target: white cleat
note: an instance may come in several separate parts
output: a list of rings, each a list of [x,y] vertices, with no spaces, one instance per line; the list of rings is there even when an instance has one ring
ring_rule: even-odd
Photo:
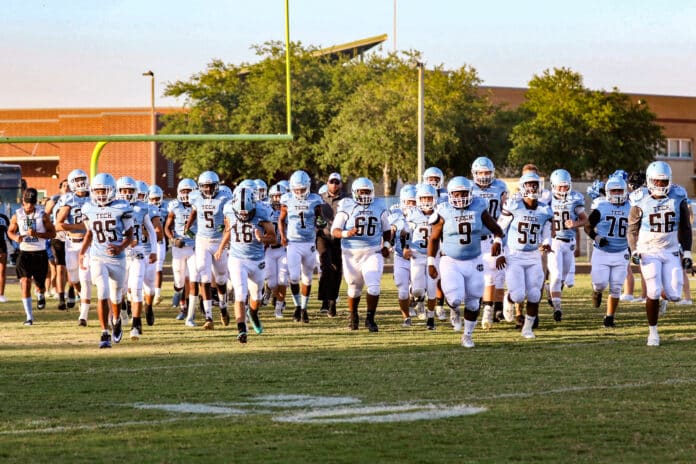
[[[484,330],[488,330],[492,328],[493,326],[493,311],[491,307],[487,305],[486,305],[483,310],[482,318],[481,323],[482,327]]]
[[[665,299],[660,299],[659,308],[659,312],[660,316],[664,316],[665,315],[667,311],[667,307],[668,301]]]
[[[194,320],[188,319],[186,319],[185,322],[185,326],[190,327],[196,327]]]
[[[462,327],[461,314],[459,309],[452,309],[450,312],[450,320],[454,331],[457,332],[462,330]]]
[[[508,292],[506,292],[503,299],[503,315],[506,322],[511,323],[515,321],[515,311],[514,304],[510,303],[508,296]]]
[[[620,297],[620,301],[626,302],[630,302],[634,301],[633,295],[627,294],[622,294]]]
[[[684,305],[689,306],[693,304],[691,299],[682,299],[676,304],[680,305]]]
[[[139,329],[134,327],[130,332],[130,339],[133,341],[138,341],[141,335],[141,333]]]
[[[424,304],[424,301],[418,301],[416,307],[416,311],[418,319],[422,320],[426,320],[426,316]]]
[[[462,337],[462,339],[461,343],[463,347],[468,348],[474,348],[475,346],[474,341],[473,343],[472,335],[466,335],[465,333]]]
[[[657,335],[650,335],[648,338],[647,342],[647,346],[660,346],[660,339],[659,335],[655,334]]]
[[[447,313],[444,307],[442,306],[436,306],[436,314],[437,318],[441,321],[445,321],[447,318]]]
[[[523,328],[522,333],[521,331],[521,336],[526,339],[535,339],[536,337],[533,331],[530,326],[530,328],[526,329]]]

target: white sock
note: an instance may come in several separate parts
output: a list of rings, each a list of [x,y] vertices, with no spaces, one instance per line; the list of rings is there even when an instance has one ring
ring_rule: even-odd
[[[300,305],[302,309],[307,309],[309,298],[309,296],[300,295]]]
[[[79,318],[84,320],[87,321],[88,319],[88,315],[90,307],[90,303],[81,302],[80,305],[80,314]]]
[[[191,321],[195,320],[195,313],[197,308],[196,308],[199,297],[196,295],[189,295],[187,319]]]
[[[552,302],[554,310],[560,310],[561,308],[561,298],[559,297],[554,297],[553,299],[552,297]]]
[[[160,298],[161,296],[161,289],[159,288],[155,288],[155,292],[154,294],[155,298]]]
[[[659,336],[658,335],[658,326],[656,325],[652,326],[649,326],[649,333],[651,337]]]
[[[203,307],[206,317],[212,319],[212,300],[203,300]]]
[[[32,297],[28,297],[26,298],[22,298],[22,302],[27,318],[27,320],[33,320],[32,301]]]

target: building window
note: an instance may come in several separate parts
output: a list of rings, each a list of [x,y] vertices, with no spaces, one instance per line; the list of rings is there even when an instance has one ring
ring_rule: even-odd
[[[657,156],[659,157],[676,158],[692,158],[692,140],[690,139],[668,138],[666,145],[666,153],[663,151],[659,152]]]
[[[169,160],[167,160],[167,188],[170,189],[174,188],[174,165],[173,161]]]

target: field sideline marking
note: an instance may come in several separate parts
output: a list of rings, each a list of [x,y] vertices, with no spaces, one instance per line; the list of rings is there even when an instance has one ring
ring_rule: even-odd
[[[534,392],[522,392],[498,394],[486,397],[472,398],[462,398],[463,401],[481,401],[511,398],[526,398],[572,392],[580,392],[596,390],[616,390],[638,388],[663,385],[676,385],[696,383],[696,378],[677,378],[654,382],[633,383],[612,385],[600,385],[569,387],[559,388]],[[106,428],[114,428],[145,425],[158,425],[187,420],[197,420],[201,419],[234,417],[234,414],[213,414],[198,415],[194,414],[172,418],[149,421],[131,421],[116,423],[94,424],[85,424],[81,425],[48,427],[39,429],[5,430],[0,432],[0,436],[7,435],[16,435],[38,433],[57,433],[71,431],[88,431]],[[268,398],[277,398],[270,395]]]

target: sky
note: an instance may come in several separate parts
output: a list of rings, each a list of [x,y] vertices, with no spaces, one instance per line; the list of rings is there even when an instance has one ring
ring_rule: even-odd
[[[379,54],[395,50],[420,50],[427,67],[442,65],[449,69],[472,65],[486,86],[525,87],[534,76],[554,67],[566,67],[583,75],[585,87],[643,94],[696,96],[696,2],[681,0],[587,0],[583,1],[505,0],[395,0],[383,0],[290,0],[290,38],[304,45],[326,47],[387,33],[388,37]],[[0,71],[0,108],[113,107],[150,106],[150,78],[141,74],[151,69],[154,73],[156,106],[181,106],[184,101],[162,96],[166,85],[205,71],[207,64],[216,59],[237,64],[257,61],[251,46],[271,40],[285,41],[285,0],[99,0],[3,0],[0,15],[0,51],[4,59]]]

